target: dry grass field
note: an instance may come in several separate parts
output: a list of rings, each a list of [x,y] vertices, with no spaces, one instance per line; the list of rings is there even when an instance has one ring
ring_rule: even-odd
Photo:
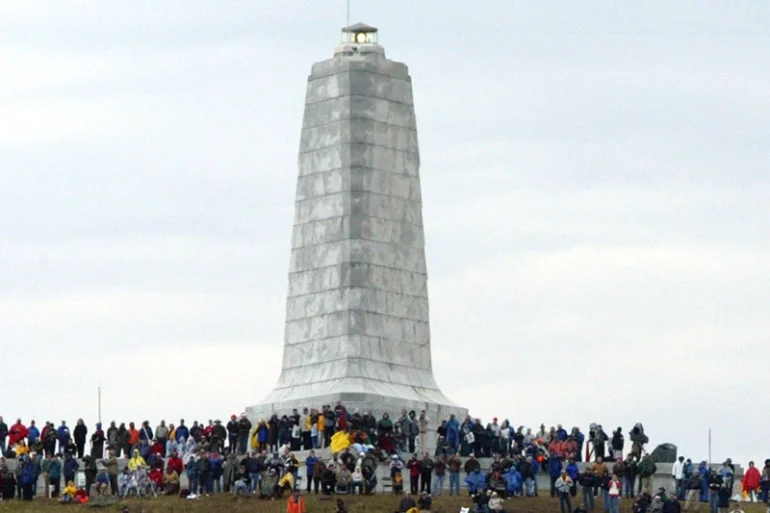
[[[88,505],[61,505],[54,501],[43,499],[37,499],[32,502],[8,501],[0,502],[0,513],[35,513],[48,511],[61,513],[66,510],[79,511],[92,511],[119,512],[126,506],[131,513],[282,513],[286,512],[286,501],[261,501],[254,498],[233,500],[232,496],[219,495],[191,500],[166,497],[142,500],[132,498],[104,508],[99,508]],[[362,496],[343,497],[350,513],[392,513],[398,510],[399,498],[391,495]],[[506,510],[512,513],[555,513],[560,511],[558,500],[547,497],[519,498],[506,501]],[[464,506],[472,506],[469,497],[436,497],[434,501],[432,511],[438,513],[456,513]],[[307,513],[325,512],[335,513],[335,500],[323,500],[315,496],[306,497]],[[765,513],[765,506],[761,504],[741,504],[745,513]],[[628,500],[623,500],[621,507],[622,513],[630,513],[632,502]],[[708,504],[700,504],[699,513],[709,513]],[[599,502],[595,513],[604,513]]]

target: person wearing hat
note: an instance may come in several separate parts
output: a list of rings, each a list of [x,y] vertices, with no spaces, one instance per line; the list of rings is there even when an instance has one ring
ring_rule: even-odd
[[[221,420],[217,419],[214,422],[211,432],[211,437],[212,443],[215,452],[220,453],[224,452],[225,441],[228,440],[228,432],[222,424]]]

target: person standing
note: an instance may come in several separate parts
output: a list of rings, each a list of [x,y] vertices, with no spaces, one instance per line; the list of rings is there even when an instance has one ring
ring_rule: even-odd
[[[319,461],[319,459],[316,455],[314,450],[311,450],[305,461],[306,471],[306,477],[307,483],[306,492],[309,494],[311,491],[311,484],[315,493],[317,496],[319,487],[320,480],[317,478],[315,476],[314,470]]]
[[[6,452],[6,441],[9,433],[9,429],[7,425],[4,421],[2,416],[0,416],[0,457],[4,456]]]
[[[620,504],[622,488],[622,484],[620,480],[618,475],[614,474],[613,475],[609,483],[608,499],[609,503],[609,513],[620,513]]]
[[[640,485],[643,492],[648,494],[652,494],[652,477],[658,469],[655,463],[648,454],[644,456],[638,467],[640,479]]]
[[[104,445],[106,438],[101,423],[97,423],[95,432],[91,435],[91,456],[95,459],[104,457]]]
[[[443,495],[444,482],[447,466],[444,455],[438,457],[435,466],[435,479],[433,487],[433,496],[439,496]]]
[[[236,415],[232,414],[230,419],[226,426],[227,431],[228,435],[228,445],[230,450],[233,454],[237,453],[238,438],[239,430],[239,426]]]
[[[698,512],[701,503],[700,498],[703,478],[699,472],[694,471],[691,476],[688,482],[688,491],[686,501],[684,507],[684,511],[690,511],[691,504],[695,502],[695,511]]]
[[[162,457],[166,457],[166,446],[169,436],[170,431],[164,420],[161,420],[155,431],[155,439],[163,446],[161,450]]]
[[[425,410],[421,410],[418,420],[419,443],[421,450],[425,451],[427,448],[427,435],[429,423],[429,419]]]
[[[84,455],[84,452],[86,440],[86,436],[88,431],[82,418],[77,420],[77,423],[74,429],[73,434],[75,445],[77,449],[77,458],[82,459]]]
[[[757,494],[760,487],[761,476],[753,461],[751,461],[747,470],[742,480],[742,487],[744,492],[748,494],[748,498],[750,502],[755,502],[757,498]]]
[[[562,470],[560,475],[555,482],[555,487],[559,500],[561,513],[572,513],[571,499],[570,492],[573,483],[567,474],[565,470]]]
[[[592,512],[594,508],[594,494],[595,476],[590,470],[586,469],[579,477],[579,483],[581,486],[584,507],[590,512]]]
[[[53,489],[50,493],[50,497],[55,498],[59,497],[62,471],[61,456],[57,454],[53,456],[49,471],[49,475],[50,483]]]
[[[455,451],[450,457],[447,463],[449,474],[449,495],[452,496],[453,494],[460,495],[460,470],[463,463]]]
[[[675,494],[677,497],[681,497],[682,489],[684,485],[684,456],[679,456],[678,460],[673,464],[672,471],[672,476],[675,482]]]
[[[252,425],[244,412],[238,422],[239,431],[238,432],[238,454],[241,455],[246,454],[248,447],[248,443],[249,435],[251,431]]]
[[[411,459],[407,464],[407,468],[409,469],[410,483],[410,493],[417,496],[419,483],[419,478],[421,470],[421,465],[417,458],[417,454],[413,454]]]
[[[423,457],[420,463],[420,491],[423,492],[427,491],[429,495],[431,494],[432,476],[435,465],[434,461],[430,457],[428,453],[424,451]]]
[[[41,464],[41,474],[43,479],[44,491],[46,497],[50,497],[51,473],[51,468],[54,460],[53,455],[49,454],[45,454],[44,458]]]
[[[108,452],[108,456],[105,460],[101,460],[101,464],[105,466],[108,476],[110,485],[111,493],[116,496],[118,492],[118,461],[115,455],[115,450],[111,449]]]
[[[71,481],[75,482],[75,477],[76,473],[79,468],[79,465],[77,461],[70,452],[66,452],[64,457],[64,461],[62,467],[65,482],[68,483]]]

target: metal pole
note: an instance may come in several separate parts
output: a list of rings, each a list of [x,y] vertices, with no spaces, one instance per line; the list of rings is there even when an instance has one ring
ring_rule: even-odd
[[[101,388],[99,384],[98,389],[98,422],[101,423]]]
[[[347,9],[346,22],[346,26],[349,26],[350,24],[350,0],[347,0]]]
[[[712,457],[712,443],[711,428],[709,428],[708,435],[708,450],[709,466],[711,465]]]

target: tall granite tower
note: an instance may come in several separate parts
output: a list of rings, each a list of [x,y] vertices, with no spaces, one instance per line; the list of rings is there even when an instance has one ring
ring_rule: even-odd
[[[465,411],[446,398],[437,385],[432,372],[427,281],[419,172],[419,154],[411,82],[406,65],[388,60],[377,40],[377,29],[361,23],[343,29],[343,41],[331,59],[314,64],[308,82],[300,147],[282,371],[275,389],[259,404],[246,410],[254,419],[303,407],[316,407],[341,401],[346,407],[397,414],[403,409],[427,410],[432,423],[451,414],[464,415]]]

